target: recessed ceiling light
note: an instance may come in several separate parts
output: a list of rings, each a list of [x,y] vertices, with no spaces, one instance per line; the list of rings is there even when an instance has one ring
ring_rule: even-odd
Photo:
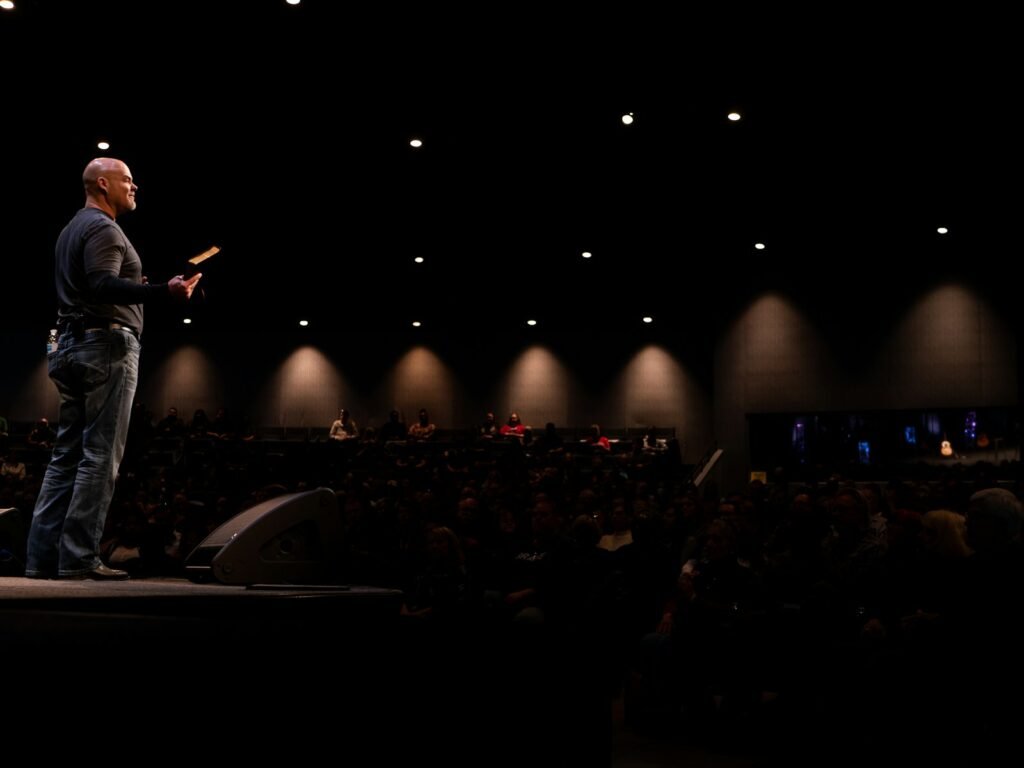
[[[736,122],[741,120],[741,115],[737,112],[730,112],[727,116],[730,121]]]
[[[634,118],[633,113],[627,113],[622,115],[621,119],[623,124],[628,125],[632,124],[634,122]]]
[[[534,319],[530,319],[526,321],[528,326],[536,326],[538,322]]]
[[[581,253],[583,259],[588,259],[592,258],[592,253],[588,251],[585,251]]]
[[[936,231],[940,234],[947,234],[948,232],[949,231],[947,227],[938,227]]]
[[[13,10],[15,7],[13,0],[0,0],[0,9],[9,10]]]
[[[300,4],[301,0],[286,0],[287,4],[295,6]]]
[[[421,322],[419,321],[413,321],[412,324],[412,326],[417,328],[421,327]]]
[[[418,264],[424,262],[424,257],[420,256],[416,256],[413,261]]]
[[[641,319],[645,324],[649,324],[653,322],[653,317],[649,316],[645,316]]]
[[[423,144],[422,140],[417,138],[413,138],[409,143],[411,147],[416,148],[420,148]]]
[[[302,327],[306,327],[309,325],[309,321],[305,319],[303,319],[299,321],[299,325]]]
[[[103,150],[107,150],[111,147],[110,146],[109,142],[105,141],[101,141],[97,143],[97,145],[98,149]]]
[[[186,325],[193,323],[192,322],[191,318],[185,317],[187,318],[183,318],[183,324],[187,324]]]
[[[755,249],[760,250],[764,250],[765,248],[766,247],[764,243],[759,242],[754,244]]]

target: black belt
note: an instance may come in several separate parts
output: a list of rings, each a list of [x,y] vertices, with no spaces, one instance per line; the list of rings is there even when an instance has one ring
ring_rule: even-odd
[[[138,339],[140,334],[131,326],[111,321],[97,321],[86,319],[84,322],[84,331],[109,330],[125,330],[129,332]]]
[[[115,330],[127,330],[138,339],[140,333],[132,326],[116,322],[106,318],[92,316],[73,315],[58,318],[57,327],[61,333],[70,332],[77,337],[82,331]]]

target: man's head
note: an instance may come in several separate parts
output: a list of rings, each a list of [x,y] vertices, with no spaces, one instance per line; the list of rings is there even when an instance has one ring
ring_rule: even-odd
[[[1024,526],[1024,514],[1020,503],[1013,493],[1004,488],[989,488],[974,493],[970,498],[967,519],[967,542],[980,554],[987,554],[1004,550],[1020,537],[1021,531]]]
[[[112,158],[96,158],[88,163],[83,173],[83,184],[85,188],[87,203],[92,202],[94,206],[105,211],[115,218],[121,214],[136,209],[135,194],[137,187],[134,183],[129,168],[123,161]]]

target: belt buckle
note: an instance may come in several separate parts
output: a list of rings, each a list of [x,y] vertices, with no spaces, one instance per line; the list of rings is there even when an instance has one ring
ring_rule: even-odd
[[[129,332],[133,336],[138,340],[138,334],[135,329],[130,326],[121,323],[111,322],[108,327],[112,330],[124,330]]]

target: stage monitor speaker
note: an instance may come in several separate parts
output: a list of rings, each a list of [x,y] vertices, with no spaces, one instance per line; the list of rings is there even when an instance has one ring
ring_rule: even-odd
[[[186,576],[193,581],[217,581],[231,585],[270,584],[336,584],[336,568],[339,561],[341,530],[335,495],[329,488],[319,488],[315,490],[278,496],[242,512],[213,531],[190,554],[185,563]]]
[[[5,508],[0,510],[0,576],[23,576],[25,571],[25,563],[28,529],[24,517],[17,508]]]

